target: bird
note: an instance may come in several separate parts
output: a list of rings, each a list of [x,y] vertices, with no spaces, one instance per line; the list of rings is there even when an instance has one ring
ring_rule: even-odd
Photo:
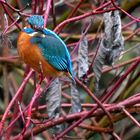
[[[74,77],[73,73],[71,60],[69,52],[65,43],[64,42],[56,33],[49,29],[44,27],[44,20],[42,16],[38,15],[31,15],[27,20],[27,26],[26,26],[19,32],[17,40],[17,47],[18,53],[21,59],[30,67],[39,73],[42,77],[42,79],[47,76],[54,77],[68,76],[73,81],[74,81]]]

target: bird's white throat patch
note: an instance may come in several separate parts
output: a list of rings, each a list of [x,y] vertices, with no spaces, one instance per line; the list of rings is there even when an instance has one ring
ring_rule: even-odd
[[[28,34],[32,37],[34,36],[37,37],[41,37],[45,38],[45,35],[39,32],[35,32]]]

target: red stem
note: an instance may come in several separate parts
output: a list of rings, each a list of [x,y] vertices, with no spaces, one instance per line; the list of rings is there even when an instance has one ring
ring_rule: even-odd
[[[129,40],[130,39],[136,34],[139,32],[140,32],[140,28],[139,28],[136,30],[126,38],[125,37],[125,41]]]
[[[56,136],[54,140],[57,140],[61,138],[75,127],[77,126],[82,122],[88,117],[92,114],[93,114],[94,111],[99,107],[105,112],[109,119],[111,123],[113,129],[113,123],[110,113],[104,108],[102,104],[92,92],[83,84],[81,83],[83,82],[79,81],[76,77],[75,80],[78,84],[82,85],[82,86],[87,93],[92,97],[97,104],[97,106],[92,108],[91,110],[84,115],[82,116],[81,117],[78,121],[74,122],[72,125],[67,128],[62,132],[58,135]]]
[[[114,136],[115,140],[121,140],[121,138],[114,132],[113,131],[112,136]]]
[[[33,129],[34,134],[38,134],[53,126],[60,124],[67,121],[76,120],[80,118],[82,117],[80,116],[85,116],[86,114],[90,112],[91,111],[83,111],[83,112],[72,114],[66,115],[68,116],[63,116],[57,119],[55,119],[51,121],[44,123],[34,128]],[[140,102],[140,96],[136,97],[138,98],[133,98],[133,95],[132,97],[120,102],[116,104],[111,104],[107,107],[106,105],[106,110],[110,112],[113,111],[113,112],[120,111],[120,108],[122,108],[122,106],[129,107],[127,106],[131,106],[131,107],[136,104]],[[100,109],[96,110],[97,111],[93,113],[95,114],[89,114],[91,115],[87,117],[92,117],[97,115],[98,116],[103,116],[105,113],[102,109],[98,108]],[[28,130],[25,134],[24,138],[26,138],[30,136],[31,134],[31,130]],[[14,137],[13,140],[14,140],[18,137]],[[136,94],[139,95],[140,93]]]
[[[123,81],[131,72],[135,70],[135,69],[138,65],[140,62],[140,57],[138,60],[131,64],[129,68],[127,70],[124,75],[121,76],[119,80],[115,83],[108,93],[101,99],[102,102],[106,103],[111,97],[114,92],[120,85]]]
[[[33,72],[33,70],[31,70],[28,74],[23,81],[21,85],[18,89],[18,90],[15,95],[10,102],[4,113],[0,123],[0,136],[2,134],[3,126],[5,122],[6,116],[7,118],[8,113],[10,110],[10,109],[19,95],[21,94],[21,92],[27,83]]]
[[[32,14],[36,14],[37,6],[37,0],[32,0],[31,4],[32,10]]]
[[[71,53],[71,57],[72,57],[74,53],[75,53],[78,48],[80,43],[83,39],[88,31],[90,27],[91,23],[89,23],[86,28],[84,32],[83,32],[81,37],[80,38],[80,39],[74,48]]]
[[[40,90],[41,86],[40,88],[41,85],[39,83],[34,94],[29,105],[29,107],[27,111],[27,115],[26,119],[27,119],[25,126],[22,132],[21,133],[23,136],[24,134],[24,133],[30,124],[31,118],[31,113],[33,105],[36,99],[40,94],[41,93]]]
[[[122,26],[122,29],[124,29],[133,24],[137,22],[134,20]]]
[[[15,22],[15,24],[20,31],[21,29],[18,23],[16,22],[15,21],[15,20],[11,15],[7,9],[3,4],[1,4],[6,14],[8,15],[12,22]]]
[[[2,35],[6,34],[8,30],[16,24],[20,17],[18,17],[12,24],[7,27],[6,28],[3,32]]]
[[[25,7],[21,9],[17,9],[15,8],[11,5],[5,1],[4,0],[0,0],[0,4],[1,3],[5,5],[11,9],[12,10],[19,13],[20,12],[24,10],[25,8]]]
[[[140,61],[140,57],[138,57],[140,56],[136,57],[121,63],[122,64],[117,64],[112,67],[114,68],[110,67],[104,68],[102,71],[102,73],[106,73],[112,70],[117,69],[120,67],[125,66],[123,65],[127,65],[134,62],[139,61]],[[94,73],[90,74],[92,75],[88,75],[88,79],[89,78],[94,76]]]
[[[56,26],[56,15],[55,11],[54,0],[52,0],[51,5],[52,5],[51,12],[52,10],[53,23],[53,28],[57,27]]]
[[[124,10],[119,7],[115,4],[115,0],[111,0],[112,3],[115,8],[119,10],[125,14],[130,18],[138,22],[140,22],[140,19],[134,17],[128,13]]]
[[[104,96],[104,97],[101,101],[103,102],[109,100],[109,99],[113,93],[118,87],[127,76],[131,71],[135,69],[135,67],[139,64],[140,60],[139,61],[137,60],[136,62],[129,67],[125,74],[121,76],[121,77],[114,85],[110,91],[106,94],[108,96]],[[94,108],[90,110],[87,114],[82,117],[76,122],[66,129],[59,135],[56,137],[56,140],[63,137],[63,136],[75,127],[79,125],[83,120],[92,114],[95,110],[96,109],[98,109],[96,108],[98,107]],[[90,93],[91,92],[88,88],[83,85],[82,87],[86,90],[87,93]],[[95,97],[94,98],[94,99],[97,103],[99,106],[100,104],[98,104],[98,98],[97,101]],[[80,81],[75,80],[79,83]],[[103,109],[101,106],[100,107]],[[105,109],[104,111],[106,111]],[[109,115],[108,117],[110,117]]]
[[[46,9],[44,16],[44,27],[45,29],[48,19],[51,6],[51,4],[52,0],[48,0],[47,2]]]
[[[28,126],[30,122],[31,118],[30,115],[31,117],[31,111],[33,104],[37,98],[40,98],[38,97],[42,95],[41,94],[45,93],[48,87],[54,79],[52,79],[45,85],[47,86],[43,89],[39,86],[41,85],[38,86],[33,97],[32,98],[32,99],[30,103],[24,110],[23,112],[22,110],[22,113],[26,113],[26,109],[27,111],[27,118],[30,120],[27,120],[26,124],[22,131],[19,135],[15,136],[19,139],[20,137],[22,139],[24,133]],[[11,128],[17,120],[22,114],[18,114],[18,115],[9,125],[6,129],[7,130]],[[40,89],[40,93],[39,91]]]
[[[92,12],[88,12],[79,16],[74,17],[66,20],[60,23],[54,30],[54,32],[59,33],[62,29],[65,24],[75,21],[78,21],[79,20],[87,17],[95,14],[99,14],[109,11],[114,10],[117,8],[105,10],[99,11],[98,10],[102,9],[107,6],[110,5],[111,2],[108,2],[104,4],[96,9],[91,11]]]
[[[39,3],[39,7],[38,14],[43,14],[43,12],[44,0],[40,0]]]
[[[132,122],[140,128],[140,123],[127,111],[123,106],[122,108],[123,112],[129,117],[127,118],[130,118]]]
[[[80,0],[73,10],[71,12],[67,18],[68,19],[72,17],[73,17],[74,14],[76,14],[76,12],[84,0]]]

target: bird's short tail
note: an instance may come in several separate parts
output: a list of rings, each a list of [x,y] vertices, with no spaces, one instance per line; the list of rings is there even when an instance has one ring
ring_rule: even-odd
[[[76,82],[73,74],[70,74],[69,71],[66,75],[69,77],[73,85],[74,84],[75,86]]]

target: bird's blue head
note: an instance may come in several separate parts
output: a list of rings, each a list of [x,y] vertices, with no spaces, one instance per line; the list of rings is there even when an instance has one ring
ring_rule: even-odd
[[[27,20],[28,24],[30,24],[33,29],[35,29],[42,30],[44,27],[44,20],[42,16],[38,15],[34,15],[30,16]]]

